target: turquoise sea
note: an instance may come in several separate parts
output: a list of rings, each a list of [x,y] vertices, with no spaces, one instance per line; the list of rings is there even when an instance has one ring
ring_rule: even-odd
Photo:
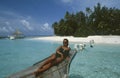
[[[83,52],[78,52],[74,59],[73,60],[71,64],[70,73],[70,78],[120,78],[120,44],[94,44],[96,45],[92,48],[90,48],[89,44],[87,44],[85,50],[81,51]],[[27,39],[19,39],[15,40],[3,39],[0,40],[0,78],[4,78],[9,75],[13,73],[17,72],[26,68],[43,59],[51,54],[55,52],[56,48],[60,45],[62,45],[62,42],[44,41],[37,40],[33,40],[29,38],[25,38]],[[70,43],[70,46],[73,50],[74,43]]]

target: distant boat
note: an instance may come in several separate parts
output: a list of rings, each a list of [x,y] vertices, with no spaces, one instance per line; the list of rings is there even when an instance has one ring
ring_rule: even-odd
[[[9,39],[13,40],[16,39],[24,38],[25,37],[22,32],[21,32],[17,29],[10,37],[9,35]]]
[[[69,61],[65,60],[59,64],[55,66],[52,67],[46,71],[41,74],[40,74],[38,78],[68,78],[69,77],[69,73],[70,65],[77,52],[76,50],[71,50],[70,53],[70,60]],[[40,61],[32,66],[24,70],[11,75],[6,78],[36,78],[34,74],[32,73],[39,68],[44,62],[46,60],[48,60],[46,59],[50,57],[48,57],[46,58],[41,61]]]
[[[11,40],[14,40],[16,38],[13,36],[9,36],[10,41]]]

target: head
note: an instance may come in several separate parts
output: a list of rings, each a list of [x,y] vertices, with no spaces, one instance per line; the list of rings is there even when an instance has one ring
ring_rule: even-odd
[[[68,46],[69,44],[69,43],[68,39],[64,39],[63,42],[63,46]]]

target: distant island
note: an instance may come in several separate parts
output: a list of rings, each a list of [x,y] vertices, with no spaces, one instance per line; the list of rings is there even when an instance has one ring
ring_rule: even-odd
[[[26,37],[24,35],[20,30],[16,29],[16,31],[11,35],[7,37],[12,40],[16,39],[20,39]]]
[[[54,30],[55,35],[60,36],[69,36],[82,37],[86,37],[90,35],[120,35],[120,10],[115,8],[109,8],[105,6],[101,6],[100,2],[99,4],[98,2],[97,6],[94,6],[94,9],[86,8],[86,12],[85,13],[82,11],[75,13],[77,14],[71,13],[70,13],[67,11],[64,17],[60,21],[56,22],[53,23],[52,26]]]
[[[0,36],[0,39],[3,39],[7,37]]]

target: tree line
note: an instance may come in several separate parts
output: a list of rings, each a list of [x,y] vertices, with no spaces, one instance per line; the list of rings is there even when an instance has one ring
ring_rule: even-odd
[[[92,9],[88,7],[85,12],[81,11],[74,14],[75,13],[70,13],[67,11],[64,17],[65,18],[60,19],[60,21],[56,22],[53,23],[52,26],[54,30],[55,35],[64,36],[68,36],[85,37],[91,35],[120,35],[120,10],[115,8],[109,8],[105,6],[101,6],[101,4],[99,3]]]

